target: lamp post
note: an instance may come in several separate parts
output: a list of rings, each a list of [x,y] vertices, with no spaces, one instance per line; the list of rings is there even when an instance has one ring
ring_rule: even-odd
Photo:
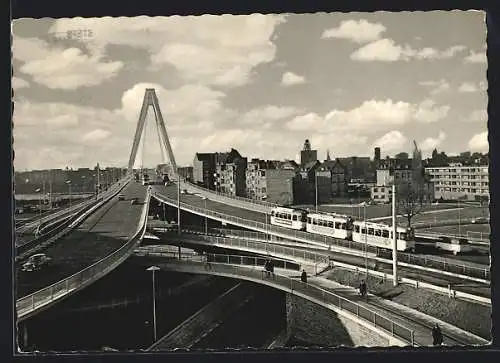
[[[315,210],[317,213],[318,209],[318,175],[316,170],[315,172]]]
[[[34,191],[39,194],[39,223],[41,223],[42,213],[42,199],[41,188],[38,188]]]
[[[398,286],[397,262],[397,232],[396,209],[396,187],[394,183],[392,186],[392,212],[393,234],[393,249],[392,253],[393,261],[393,286]]]
[[[181,180],[180,175],[181,174],[177,173],[178,185],[177,191],[178,196],[177,215],[177,228],[178,234],[180,237],[181,233],[181,184]],[[178,247],[179,261],[181,258],[181,248],[180,243]]]
[[[208,233],[208,218],[206,212],[207,214],[207,197],[203,197],[202,199],[204,200],[205,218],[205,235],[209,234]]]
[[[457,201],[458,213],[458,235],[461,236],[461,219],[460,202],[460,195]]]
[[[154,342],[156,342],[157,338],[156,316],[156,299],[155,278],[155,272],[160,270],[160,268],[156,266],[152,266],[148,268],[147,267],[147,271],[151,271],[152,273],[152,281],[153,309],[153,332]]]
[[[71,180],[67,180],[66,183],[68,185],[69,191],[69,197],[68,195],[69,201],[69,205],[70,209],[72,205],[71,194]]]

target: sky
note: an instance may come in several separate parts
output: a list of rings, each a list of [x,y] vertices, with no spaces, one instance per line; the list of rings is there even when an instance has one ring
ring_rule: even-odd
[[[437,12],[299,14],[218,16],[44,19],[20,19],[13,22],[14,149],[16,170],[93,166],[98,162],[102,165],[127,166],[145,89],[155,88],[177,165],[191,165],[196,152],[222,152],[234,148],[249,158],[274,159],[296,159],[307,138],[322,160],[329,148],[331,157],[372,156],[374,146],[380,146],[383,157],[403,151],[412,152],[414,139],[427,157],[435,147],[453,155],[467,150],[484,152],[488,150],[487,132],[486,27],[483,12]],[[152,108],[148,113],[145,134],[135,165],[152,166],[169,160],[160,149]]]

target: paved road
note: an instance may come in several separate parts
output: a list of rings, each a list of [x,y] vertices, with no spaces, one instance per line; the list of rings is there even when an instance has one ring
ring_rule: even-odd
[[[131,205],[130,198],[138,198],[143,201],[146,195],[146,188],[138,183],[131,183],[123,190],[126,200],[120,202],[117,196],[98,210],[88,218],[76,229],[71,233],[50,246],[43,252],[52,258],[51,264],[41,271],[33,272],[21,272],[21,266],[16,266],[17,286],[17,296],[22,297],[55,283],[81,270],[111,253],[124,245],[131,236],[136,231],[143,206],[143,204]]]

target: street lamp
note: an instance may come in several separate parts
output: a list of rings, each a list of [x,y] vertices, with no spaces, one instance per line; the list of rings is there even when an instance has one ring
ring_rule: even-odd
[[[315,172],[315,210],[317,213],[318,209],[318,175],[316,170]]]
[[[363,202],[363,215],[365,231],[366,232],[365,235],[365,269],[366,279],[368,279],[368,271],[367,246],[367,239],[368,231],[366,219],[366,203]]]
[[[42,207],[41,188],[38,188],[34,191],[37,193],[39,193],[39,223],[41,223],[42,211]]]
[[[65,183],[68,185],[69,191],[69,197],[68,195],[69,200],[69,204],[70,208],[72,206],[71,193],[71,180],[67,180]]]
[[[207,197],[203,197],[202,199],[204,200],[205,218],[205,234],[208,235],[208,225],[207,208]]]
[[[152,280],[153,308],[153,330],[154,342],[156,342],[157,338],[156,316],[156,299],[155,278],[155,272],[160,270],[160,268],[156,266],[152,266],[148,268],[145,270],[153,272],[152,273]]]

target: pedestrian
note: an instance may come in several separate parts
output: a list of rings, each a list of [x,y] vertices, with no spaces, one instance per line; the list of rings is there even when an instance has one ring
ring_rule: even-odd
[[[441,330],[438,324],[436,323],[432,331],[433,340],[433,344],[434,346],[438,346],[442,344],[443,343],[443,339]]]
[[[302,271],[301,278],[301,280],[303,283],[307,283],[307,274],[304,268]]]
[[[274,270],[274,263],[271,259],[270,261],[269,270],[273,278],[275,277]]]
[[[269,260],[266,260],[264,267],[265,275],[267,277],[269,277],[270,273],[269,271],[270,269],[269,263],[270,264]]]

